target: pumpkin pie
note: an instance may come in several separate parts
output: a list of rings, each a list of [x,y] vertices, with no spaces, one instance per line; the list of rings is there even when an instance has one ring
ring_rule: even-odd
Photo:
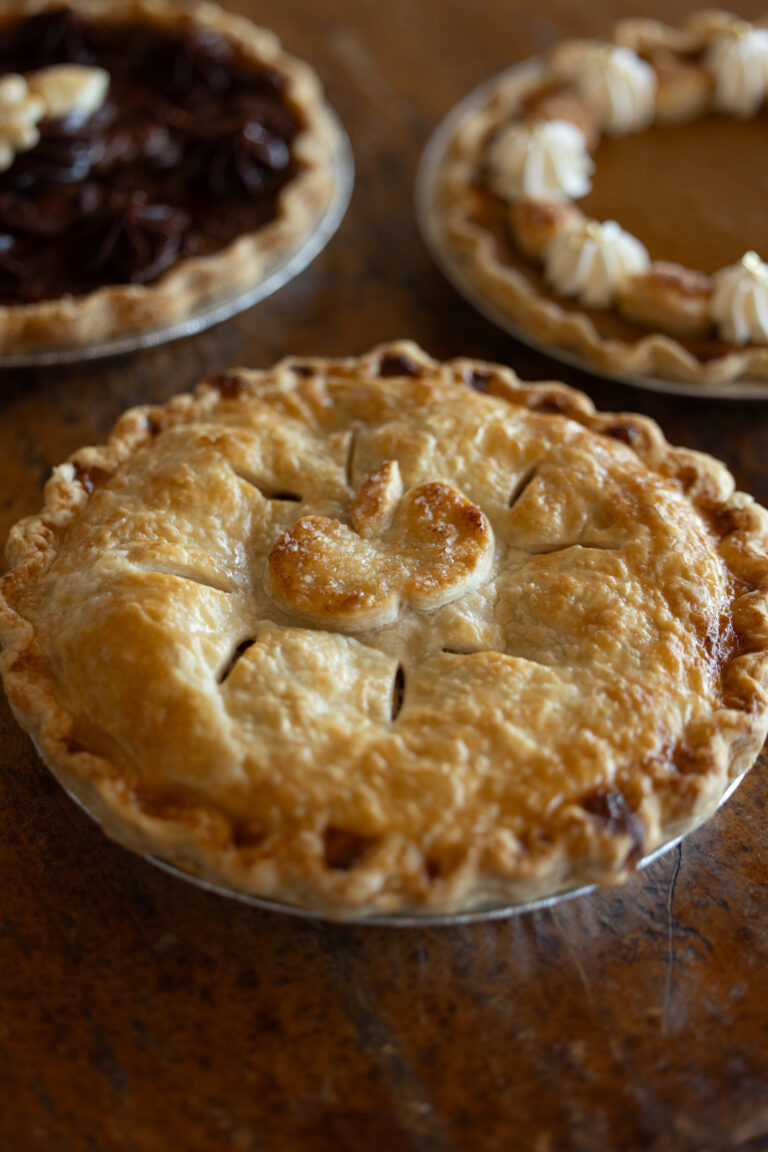
[[[583,40],[560,43],[546,58],[498,77],[456,124],[437,177],[436,210],[440,239],[476,292],[533,339],[581,357],[602,371],[705,383],[768,379],[768,229],[763,194],[768,176],[768,28],[710,10],[692,16],[681,30],[650,20],[622,21],[610,42]]]
[[[441,364],[406,342],[346,360],[286,359],[269,371],[225,372],[162,407],[132,409],[121,418],[107,444],[78,451],[47,482],[43,511],[12,529],[0,594],[0,667],[11,706],[51,769],[119,841],[223,887],[334,916],[468,912],[534,899],[587,883],[623,881],[647,853],[703,820],[757,755],[768,728],[768,517],[711,457],[668,445],[655,423],[640,416],[596,412],[586,396],[558,384],[525,384],[509,369],[464,358]]]

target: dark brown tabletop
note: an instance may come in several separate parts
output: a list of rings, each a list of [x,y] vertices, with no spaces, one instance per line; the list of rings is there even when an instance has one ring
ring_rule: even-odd
[[[267,913],[204,893],[109,843],[45,771],[3,701],[0,710],[0,1152],[201,1152],[209,1150],[482,1152],[639,1149],[751,1152],[768,1149],[768,763],[758,765],[715,819],[625,885],[504,921],[444,928],[395,929],[331,926]],[[164,400],[210,371],[238,364],[263,367],[286,353],[357,354],[383,339],[412,336],[436,357],[469,354],[511,363],[524,378],[561,378],[586,390],[602,408],[639,410],[658,419],[671,440],[724,458],[743,488],[768,503],[768,404],[666,397],[597,380],[528,350],[475,314],[435,271],[418,236],[411,205],[417,159],[433,128],[454,103],[491,73],[546,48],[562,35],[605,34],[616,17],[646,13],[676,20],[696,6],[688,0],[543,1],[527,4],[496,0],[229,0],[280,35],[287,47],[315,64],[353,141],[358,177],[349,215],[327,250],[299,279],[267,301],[204,335],[89,369],[6,375],[0,381],[0,537],[18,517],[37,510],[48,470],[81,444],[100,442],[124,407]],[[757,16],[759,4],[744,0],[741,15]]]

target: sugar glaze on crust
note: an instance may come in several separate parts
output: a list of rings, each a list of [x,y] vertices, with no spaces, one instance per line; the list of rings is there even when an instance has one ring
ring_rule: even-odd
[[[712,813],[729,782],[753,763],[768,728],[768,516],[712,457],[668,446],[656,424],[640,416],[596,412],[587,397],[560,384],[523,384],[510,369],[463,358],[440,364],[407,342],[347,360],[285,359],[270,371],[225,373],[161,407],[127,411],[106,446],[81,449],[52,473],[42,512],[13,528],[7,546],[9,569],[0,586],[0,667],[11,706],[53,772],[96,813],[110,837],[227,887],[341,916],[380,912],[462,911],[543,896],[583,882],[621,882],[642,856]]]
[[[0,306],[0,353],[60,346],[86,346],[128,334],[166,327],[181,321],[211,300],[255,286],[281,254],[289,252],[310,234],[318,218],[331,202],[334,189],[333,158],[335,134],[333,121],[325,105],[318,77],[308,65],[284,52],[275,36],[242,17],[225,11],[205,0],[188,5],[176,0],[67,0],[66,6],[84,18],[103,23],[145,23],[166,32],[212,31],[231,43],[248,63],[273,68],[287,79],[286,97],[303,117],[305,125],[293,144],[293,154],[301,168],[280,193],[277,218],[253,232],[245,233],[219,252],[182,259],[153,284],[106,285],[83,295],[62,297],[37,303]],[[0,13],[0,29],[41,12],[62,8],[62,0],[8,0]]]
[[[475,290],[536,340],[578,354],[605,372],[654,376],[694,383],[717,384],[743,379],[768,380],[768,347],[759,343],[739,347],[721,340],[719,350],[700,357],[681,342],[687,336],[700,336],[712,327],[707,315],[713,280],[692,269],[657,261],[646,272],[629,278],[612,307],[638,329],[636,338],[602,335],[588,313],[560,302],[555,291],[546,294],[500,252],[495,234],[482,219],[491,195],[483,183],[489,143],[510,122],[541,124],[555,118],[577,126],[591,152],[606,127],[586,98],[560,78],[557,90],[548,92],[557,64],[585,46],[608,47],[596,41],[566,41],[555,48],[550,59],[533,61],[490,82],[483,105],[459,120],[437,177],[434,207],[442,240]],[[661,123],[680,123],[708,115],[716,99],[714,81],[704,62],[707,54],[737,20],[723,11],[695,12],[681,29],[648,19],[623,20],[616,27],[612,44],[650,63],[656,72],[655,119]],[[577,202],[553,203],[530,198],[510,205],[508,235],[510,244],[533,266],[542,262],[545,247],[555,236],[585,221]],[[750,26],[762,31],[766,21]]]

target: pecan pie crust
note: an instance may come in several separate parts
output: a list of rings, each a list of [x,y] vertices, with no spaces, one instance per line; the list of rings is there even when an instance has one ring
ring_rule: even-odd
[[[565,81],[554,81],[550,63],[546,58],[509,71],[487,85],[481,103],[458,121],[437,174],[434,205],[439,236],[461,273],[477,293],[538,342],[577,354],[603,372],[717,385],[743,379],[768,380],[768,347],[758,342],[740,347],[717,335],[708,312],[713,269],[704,266],[673,263],[662,253],[645,274],[630,277],[611,307],[594,308],[568,298],[547,282],[541,266],[545,247],[555,234],[573,226],[574,218],[585,220],[578,200],[561,203],[521,199],[507,206],[494,194],[487,181],[488,147],[503,126],[509,122],[533,125],[557,118],[575,125],[583,135],[590,153],[594,153],[604,128],[588,102]],[[670,155],[674,140],[694,126],[700,138],[708,121],[727,139],[729,120],[738,139],[754,126],[754,164],[764,165],[766,114],[764,107],[745,120],[713,114],[714,82],[703,63],[708,48],[734,18],[715,10],[692,14],[682,29],[649,19],[627,19],[617,24],[611,44],[651,64],[656,74],[655,119]],[[719,196],[705,215],[708,224],[720,225],[739,216],[738,189],[731,203]],[[661,209],[654,195],[647,203],[648,230],[653,233],[655,216]],[[701,199],[707,179],[692,168],[686,178],[695,184]],[[554,59],[578,46],[598,41],[560,43],[553,52]],[[622,224],[622,188],[613,197],[615,220]],[[759,216],[759,195],[750,198],[749,220]],[[654,182],[655,169],[638,167],[641,180]],[[619,144],[630,149],[638,129],[631,129]],[[595,195],[588,193],[583,207],[587,216]],[[748,247],[758,248],[765,237],[752,237]],[[706,254],[708,238],[703,234],[700,245]],[[602,174],[597,154],[595,180]],[[765,21],[754,24],[754,29],[764,29]],[[688,203],[681,198],[680,216]],[[642,188],[632,198],[640,203]],[[638,225],[637,238],[645,238]]]
[[[551,894],[584,882],[621,882],[644,854],[703,820],[758,753],[768,726],[768,516],[711,457],[668,445],[655,423],[640,416],[596,412],[587,397],[560,384],[525,384],[509,369],[464,358],[440,364],[405,342],[348,360],[286,359],[270,371],[226,373],[159,408],[134,408],[120,419],[107,445],[82,449],[52,473],[41,514],[18,523],[7,542],[9,569],[0,586],[0,667],[12,709],[57,777],[96,814],[110,837],[226,887],[341,916],[380,912],[463,911]]]
[[[69,265],[79,274],[114,241],[119,227],[128,238],[125,244],[159,257],[135,275],[93,276],[93,286],[25,300],[26,284],[17,302],[0,289],[0,354],[45,348],[86,346],[179,323],[203,306],[255,286],[281,256],[295,250],[312,231],[334,196],[335,122],[325,103],[318,78],[310,67],[284,52],[273,34],[208,2],[187,6],[175,0],[66,0],[9,0],[0,14],[0,36],[32,20],[74,18],[95,29],[127,29],[127,46],[137,29],[197,46],[196,51],[214,53],[209,68],[220,67],[216,54],[224,45],[240,73],[279,78],[281,102],[298,127],[291,135],[291,171],[265,221],[244,225],[244,231],[213,245],[186,244],[172,260],[166,250],[183,226],[184,214],[177,205],[156,205],[143,175],[138,187],[149,189],[122,205],[123,195],[106,188],[104,210],[86,206],[83,223],[64,231],[56,243],[75,243]],[[210,118],[202,105],[193,116],[181,106],[172,110],[179,120],[184,116],[201,136],[201,163],[220,175],[223,161],[212,140],[204,139]],[[63,148],[82,148],[83,142],[52,123],[43,142],[47,150],[40,163],[60,163]],[[147,124],[143,145],[163,173],[174,165],[167,138]],[[0,252],[0,286],[24,271],[26,259],[17,259],[4,248]],[[214,180],[209,194],[226,218],[237,214]],[[118,152],[136,144],[122,139],[111,141],[109,150],[118,166],[132,163]],[[57,178],[58,187],[71,189],[77,180],[78,154],[72,172]],[[95,195],[87,174],[83,179],[83,200]],[[17,158],[27,166],[38,153],[26,153]],[[236,117],[230,115],[225,125],[231,134]],[[27,219],[20,221],[21,234],[27,236]]]

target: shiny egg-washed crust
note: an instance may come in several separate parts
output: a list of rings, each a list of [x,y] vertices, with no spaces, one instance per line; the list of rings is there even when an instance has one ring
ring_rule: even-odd
[[[0,354],[45,348],[88,346],[135,333],[162,328],[181,322],[201,307],[256,285],[280,257],[294,249],[312,232],[318,218],[330,204],[334,189],[334,151],[337,146],[337,130],[325,104],[319,78],[309,66],[284,52],[275,35],[209,2],[184,4],[177,0],[67,0],[66,6],[85,18],[104,23],[143,22],[168,32],[213,31],[228,40],[248,63],[273,68],[287,79],[286,98],[300,112],[305,124],[292,146],[292,154],[302,167],[280,193],[277,218],[252,233],[245,233],[219,252],[181,260],[152,285],[105,285],[83,296],[66,296],[33,304],[0,306]],[[62,7],[62,0],[7,0],[0,13],[0,28],[37,13]]]
[[[549,75],[547,63],[533,60],[527,67],[513,69],[487,85],[482,106],[459,120],[437,177],[435,207],[441,237],[476,291],[538,342],[563,348],[589,361],[603,372],[655,377],[704,384],[719,384],[743,379],[768,380],[768,347],[731,347],[723,355],[700,360],[674,337],[685,329],[685,304],[669,281],[669,265],[659,265],[660,274],[654,278],[655,297],[649,310],[645,300],[648,275],[636,290],[628,283],[619,309],[629,319],[643,324],[641,317],[667,312],[670,318],[668,330],[640,335],[633,341],[607,338],[598,332],[590,316],[539,293],[526,277],[498,254],[494,236],[477,218],[488,195],[478,184],[477,175],[482,166],[486,139],[497,127],[516,117]],[[733,20],[726,12],[715,10],[694,13],[681,29],[650,19],[627,19],[616,24],[613,42],[658,61],[668,72],[675,57],[694,56]],[[689,74],[700,71],[690,66],[677,84],[663,74],[657,96],[658,118],[675,121],[707,114],[712,90],[690,85]],[[577,201],[566,208],[583,218]],[[565,109],[565,118],[578,122],[573,109]],[[522,252],[527,248],[525,234],[517,239]],[[683,281],[691,271],[676,266]],[[566,52],[570,42],[563,42],[555,51]],[[541,118],[550,117],[542,103]],[[755,21],[755,27],[765,26],[766,21]]]
[[[48,480],[43,511],[13,528],[7,546],[9,569],[0,586],[0,667],[11,706],[50,768],[120,842],[232,889],[291,902],[334,916],[387,912],[461,911],[548,895],[583,882],[621,882],[643,855],[712,813],[729,782],[754,762],[768,726],[768,516],[712,457],[667,445],[657,425],[642,416],[597,413],[587,396],[556,383],[525,384],[510,369],[469,359],[437,363],[410,342],[381,347],[356,360],[286,359],[268,372],[237,370],[158,407],[129,410],[106,445],[79,450]]]

